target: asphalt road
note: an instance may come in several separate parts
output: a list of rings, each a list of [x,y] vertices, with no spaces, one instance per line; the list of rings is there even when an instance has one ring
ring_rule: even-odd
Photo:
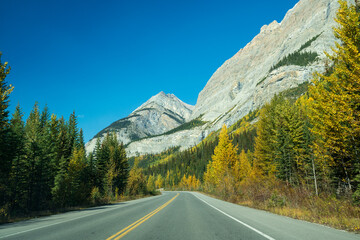
[[[227,240],[236,239],[242,239],[246,240],[259,239],[277,240],[284,239],[288,240],[295,239],[307,240],[316,239],[335,240],[360,239],[360,235],[337,230],[320,225],[292,219],[265,212],[244,207],[218,200],[198,193],[186,192],[165,192],[160,196],[158,196],[116,204],[77,211],[10,224],[0,225],[0,239],[52,240],[61,239],[91,240],[96,239],[112,240],[123,239],[162,239],[166,240],[175,239],[194,239],[198,240],[223,239]]]

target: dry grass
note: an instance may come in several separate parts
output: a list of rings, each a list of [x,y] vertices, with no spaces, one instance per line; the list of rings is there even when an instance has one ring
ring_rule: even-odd
[[[315,196],[313,192],[305,188],[299,187],[291,187],[281,182],[271,179],[262,179],[266,181],[247,182],[239,185],[234,195],[226,196],[217,195],[217,197],[242,205],[250,207],[265,210],[277,214],[293,218],[325,225],[335,228],[353,232],[360,233],[360,206],[355,206],[349,197],[338,198],[334,195],[323,193],[319,196]]]

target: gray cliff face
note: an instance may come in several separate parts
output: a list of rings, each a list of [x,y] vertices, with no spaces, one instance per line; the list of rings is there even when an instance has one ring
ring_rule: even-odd
[[[146,102],[134,111],[127,117],[119,120],[115,122],[100,132],[91,140],[86,145],[87,152],[93,151],[97,140],[97,138],[103,139],[107,132],[115,132],[119,140],[126,144],[144,138],[164,133],[186,122],[189,118],[192,112],[193,106],[187,104],[178,99],[174,94],[166,94],[163,92],[160,93],[152,97]]]
[[[129,155],[160,152],[174,146],[181,146],[182,150],[198,143],[212,131],[217,130],[224,124],[231,125],[253,110],[268,102],[276,94],[310,80],[314,71],[324,71],[325,57],[324,51],[330,52],[336,40],[331,29],[336,25],[334,18],[339,6],[337,0],[301,0],[292,9],[288,11],[281,23],[273,22],[262,27],[259,34],[241,50],[228,60],[215,72],[199,95],[195,108],[185,107],[190,110],[183,113],[175,112],[183,117],[183,121],[188,121],[201,117],[207,124],[193,129],[175,132],[174,134],[154,137],[130,143],[126,148]],[[316,52],[319,56],[316,61],[307,66],[298,66],[294,65],[284,66],[271,71],[271,67],[288,55],[298,51],[306,42],[313,39],[310,45],[299,52]],[[156,132],[153,127],[145,131],[146,125],[142,124],[141,132],[137,134],[153,135],[170,128],[181,122],[181,120],[155,127]],[[355,0],[346,0],[353,5]],[[151,118],[150,113],[143,118]],[[140,110],[145,108],[141,105]]]
[[[303,82],[310,80],[314,71],[324,71],[324,51],[329,51],[336,41],[331,28],[336,25],[334,19],[338,6],[337,0],[301,0],[293,9],[289,10],[281,23],[273,22],[262,27],[260,32],[251,42],[223,64],[213,75],[199,95],[198,100],[191,118],[195,118],[202,114],[207,121],[213,121],[220,118],[211,128],[216,129],[220,128],[223,123],[232,124],[245,115],[251,110],[262,105],[271,99],[273,95],[287,89],[294,87]],[[320,36],[301,52],[317,52],[319,56],[318,60],[310,66],[303,67],[295,66],[285,66],[270,72],[270,68],[286,56],[297,51],[305,42],[320,34]],[[353,4],[353,0],[347,1]],[[224,115],[230,108],[230,112]]]

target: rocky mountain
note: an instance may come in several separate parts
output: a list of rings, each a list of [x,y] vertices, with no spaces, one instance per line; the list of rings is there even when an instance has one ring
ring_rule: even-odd
[[[262,27],[259,34],[241,50],[228,60],[215,72],[199,95],[198,100],[191,118],[195,118],[200,115],[204,115],[204,120],[211,121],[216,120],[211,127],[215,129],[220,128],[223,123],[232,124],[251,110],[262,105],[272,98],[274,94],[293,87],[311,78],[314,71],[322,71],[324,67],[324,51],[329,51],[335,40],[332,29],[335,24],[334,18],[338,7],[338,0],[301,0],[292,9],[288,11],[281,23],[275,21]],[[303,66],[296,64],[296,59],[291,63],[275,69],[271,68],[290,54],[299,54],[314,53],[318,55],[317,60]]]
[[[183,149],[190,147],[198,143],[212,131],[217,130],[224,124],[231,125],[244,116],[250,111],[259,107],[270,100],[275,94],[296,86],[311,79],[314,71],[324,71],[326,63],[324,51],[330,52],[335,40],[332,29],[335,24],[334,17],[339,6],[337,0],[300,0],[293,8],[289,10],[283,20],[279,23],[275,21],[262,27],[259,34],[249,43],[221,66],[213,75],[200,93],[196,105],[189,117],[183,117],[187,123],[201,119],[201,124],[193,124],[191,128],[178,128],[170,134],[148,138],[142,140],[128,143],[127,150],[129,155],[160,152],[172,146],[179,146]],[[346,0],[353,5],[355,0]]]
[[[151,98],[135,110],[127,117],[116,121],[101,131],[91,140],[86,145],[87,152],[93,151],[98,137],[101,139],[109,132],[116,132],[118,139],[124,143],[125,145],[131,142],[148,137],[162,134],[181,125],[187,121],[192,113],[194,107],[185,103],[180,100],[173,94],[166,94],[161,92]]]

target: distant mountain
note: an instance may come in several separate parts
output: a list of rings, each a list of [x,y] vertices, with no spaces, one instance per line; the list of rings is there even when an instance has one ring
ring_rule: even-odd
[[[192,113],[194,107],[181,101],[174,94],[166,94],[163,92],[160,93],[152,97],[129,115],[128,117],[118,120],[99,132],[96,136],[85,145],[88,152],[92,151],[95,146],[97,138],[101,139],[109,132],[115,132],[119,140],[126,144],[144,138],[165,133],[166,132],[179,126],[187,121]]]
[[[220,129],[223,124],[230,125],[242,118],[250,111],[262,106],[276,94],[311,80],[314,71],[324,71],[326,64],[326,59],[324,51],[330,52],[336,40],[332,28],[337,24],[334,20],[339,5],[337,0],[301,0],[291,9],[287,13],[283,20],[279,23],[275,21],[262,27],[259,34],[248,44],[220,67],[212,76],[204,88],[199,94],[195,107],[186,107],[190,116],[183,117],[185,123],[168,134],[157,136],[152,125],[147,132],[143,129],[137,134],[137,138],[144,136],[151,136],[138,141],[133,141],[129,138],[123,142],[128,143],[127,150],[129,155],[160,152],[174,146],[180,146],[182,150],[198,143],[212,131]],[[353,5],[355,0],[346,0]],[[198,120],[203,124],[193,124]],[[170,126],[165,129],[169,129],[176,124]],[[173,121],[179,124],[182,121]],[[133,134],[137,133],[134,128]]]

